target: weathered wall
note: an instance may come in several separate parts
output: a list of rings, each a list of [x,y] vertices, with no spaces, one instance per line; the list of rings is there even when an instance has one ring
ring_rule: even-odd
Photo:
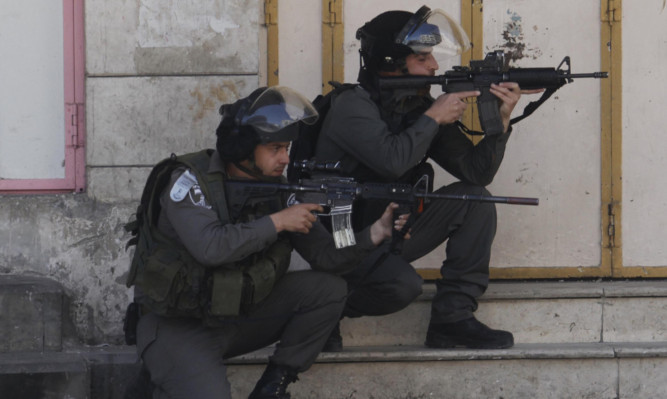
[[[214,146],[219,106],[248,94],[259,85],[261,23],[264,19],[260,0],[228,0],[197,2],[170,0],[124,0],[120,1],[86,0],[85,6],[86,66],[87,192],[82,194],[0,197],[0,273],[45,275],[61,282],[71,298],[70,312],[78,337],[89,344],[122,342],[122,320],[125,308],[133,294],[124,285],[131,252],[126,252],[124,247],[128,237],[122,227],[133,214],[146,177],[152,165],[172,152],[181,153]]]

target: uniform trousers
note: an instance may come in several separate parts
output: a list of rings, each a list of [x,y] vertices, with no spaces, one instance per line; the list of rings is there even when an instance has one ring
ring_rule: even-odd
[[[224,322],[218,327],[204,327],[199,319],[171,318],[148,314],[140,319],[137,330],[137,349],[156,386],[154,398],[218,399],[231,397],[231,389],[226,374],[225,359],[254,351],[277,342],[274,352],[269,361],[277,365],[289,367],[299,372],[307,370],[315,360],[330,333],[338,321],[345,303],[346,285],[342,278],[326,273],[314,271],[299,271],[287,274],[279,280],[267,298],[255,306],[247,316]]]
[[[374,264],[387,252],[387,246],[381,247],[363,261],[359,268],[343,276],[348,283],[350,293],[343,315],[349,317],[390,314],[404,308],[422,293],[423,281],[409,262],[416,260],[436,249],[442,243],[448,240],[441,269],[442,278],[436,281],[436,294],[432,302],[431,323],[450,323],[470,318],[477,307],[477,300],[488,288],[491,246],[495,236],[497,219],[494,203],[456,200],[432,200],[412,226],[411,238],[403,243],[401,255],[386,254],[379,265]],[[445,194],[491,195],[484,187],[457,182],[434,191]]]

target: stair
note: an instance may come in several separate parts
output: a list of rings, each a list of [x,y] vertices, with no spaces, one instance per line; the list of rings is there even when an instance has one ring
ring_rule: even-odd
[[[434,289],[433,284],[426,284],[423,295],[406,309],[393,315],[343,320],[341,327],[345,348],[342,353],[322,353],[312,368],[289,388],[293,398],[402,398],[665,398],[667,392],[667,280],[644,281],[528,282],[494,282],[480,302],[477,318],[495,328],[502,328],[514,332],[516,346],[502,350],[471,350],[463,349],[431,350],[423,346]],[[24,398],[121,399],[126,381],[139,370],[134,347],[64,347],[59,350],[55,344],[54,349],[10,351],[4,349],[0,355],[0,398]],[[230,360],[228,371],[234,398],[246,398],[262,372],[272,347]],[[0,304],[3,308],[3,317],[7,318],[6,287],[0,283]],[[36,387],[42,388],[42,396],[6,395],[15,392],[32,393]]]
[[[421,297],[406,309],[393,315],[373,318],[344,319],[340,327],[346,349],[341,353],[322,353],[313,368],[301,376],[299,382],[289,386],[294,398],[666,398],[667,392],[667,280],[610,282],[494,282],[481,301],[475,316],[492,327],[513,331],[516,344],[513,348],[501,350],[475,350],[461,349],[431,350],[422,346],[430,314],[430,302],[435,291],[434,286],[427,284]],[[266,357],[270,349],[237,358],[237,369],[230,377],[239,399],[249,392],[264,368],[256,362]]]
[[[5,398],[47,399],[64,398],[78,399],[88,398],[90,386],[88,368],[83,358],[62,352],[65,328],[64,323],[68,320],[66,308],[66,297],[62,285],[45,277],[2,275],[0,279],[0,330],[2,337],[0,344],[0,397]]]

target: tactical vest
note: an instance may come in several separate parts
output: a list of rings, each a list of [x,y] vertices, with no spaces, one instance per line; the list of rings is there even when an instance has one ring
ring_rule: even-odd
[[[249,307],[263,300],[271,291],[274,285],[286,272],[289,265],[292,247],[285,235],[280,234],[277,241],[265,250],[238,262],[211,267],[205,267],[195,260],[181,243],[170,239],[158,230],[157,223],[160,213],[160,196],[171,180],[172,172],[177,168],[185,166],[195,175],[203,194],[223,224],[237,222],[230,219],[224,188],[224,177],[222,173],[208,173],[212,149],[178,156],[174,155],[158,163],[150,173],[136,213],[136,219],[124,227],[134,235],[126,246],[136,245],[126,285],[136,287],[135,300],[147,310],[164,316],[197,317],[213,323],[217,319],[244,315]]]

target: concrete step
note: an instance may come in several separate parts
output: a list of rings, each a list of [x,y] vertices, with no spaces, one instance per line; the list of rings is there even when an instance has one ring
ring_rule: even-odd
[[[460,399],[489,398],[613,398],[617,399],[664,398],[667,391],[667,381],[664,377],[667,369],[667,342],[645,343],[520,344],[505,350],[428,350],[420,346],[357,347],[347,349],[341,353],[322,353],[312,368],[300,376],[300,380],[290,386],[289,390],[294,398],[305,399],[325,398],[340,399],[383,398],[387,399],[434,398]],[[271,352],[264,350],[235,359],[228,373],[233,389],[233,398],[246,398],[264,369],[263,359]]]
[[[428,323],[433,286],[427,283],[423,295],[406,309],[393,315],[342,320],[345,352],[321,354],[313,368],[300,376],[300,381],[289,386],[294,398],[564,398],[662,398],[667,390],[667,381],[664,377],[667,365],[667,282],[653,280],[613,282],[494,282],[481,301],[477,317],[491,326],[513,331],[517,345],[507,350],[429,350],[422,345]],[[134,347],[66,347],[62,350],[48,350],[48,345],[44,350],[0,353],[0,397],[23,398],[121,399],[127,382],[137,373],[139,366]],[[263,370],[272,348],[230,360],[229,375],[235,398],[245,398]],[[39,316],[37,325],[45,325],[53,318]],[[1,305],[7,310],[7,290]],[[11,297],[25,302],[26,295]],[[39,331],[53,331],[46,326]]]
[[[667,280],[650,280],[646,281],[617,281],[611,282],[597,281],[575,282],[493,282],[480,301],[476,316],[481,321],[494,328],[504,329],[513,332],[516,343],[558,343],[639,342],[667,341]],[[341,322],[341,332],[345,346],[422,345],[426,334],[430,317],[430,306],[435,290],[434,284],[425,284],[423,294],[413,303],[404,310],[388,316],[345,319]]]
[[[80,356],[59,352],[45,352],[41,353],[29,352],[13,352],[0,354],[0,398],[59,399],[63,398],[74,399],[89,399],[90,385],[88,366],[85,359]]]
[[[664,377],[667,366],[667,342],[641,343],[594,343],[518,344],[513,348],[501,350],[468,350],[464,349],[430,350],[420,346],[385,346],[349,347],[340,353],[324,353],[319,356],[314,366],[289,388],[293,398],[305,399],[436,398],[612,398],[620,399],[663,398],[667,388],[667,381]],[[0,390],[2,397],[23,398],[121,399],[126,382],[138,371],[134,347],[102,347],[98,348],[81,348],[63,353],[46,353],[40,358],[16,360],[17,354],[0,355]],[[261,374],[273,347],[230,359],[228,371],[234,399],[246,398]],[[33,393],[38,391],[16,391],[18,375],[22,375],[30,382],[38,382],[43,396],[21,395],[4,396],[5,393]],[[68,369],[70,382],[60,377],[61,386],[52,383],[58,370],[63,377]],[[88,381],[92,389],[83,392],[82,385]],[[30,386],[24,380],[19,386]],[[82,370],[83,365],[87,370],[87,378]],[[6,382],[15,382],[15,387],[10,386]],[[9,360],[8,356],[14,356],[14,362]]]
[[[0,353],[15,352],[26,352],[57,351],[62,349],[63,337],[63,324],[68,313],[63,310],[66,298],[62,285],[56,281],[43,277],[34,276],[0,275],[0,333],[2,337],[0,341]]]

